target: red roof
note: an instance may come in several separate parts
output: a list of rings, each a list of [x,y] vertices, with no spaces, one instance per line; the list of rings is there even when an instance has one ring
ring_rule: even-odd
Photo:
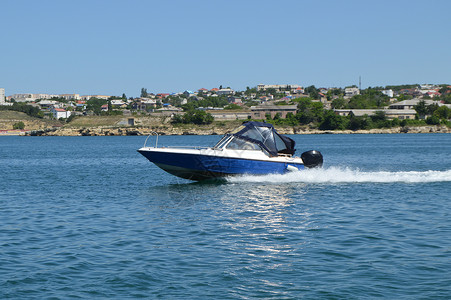
[[[54,111],[59,112],[66,112],[66,110],[64,109],[58,108],[54,108]]]

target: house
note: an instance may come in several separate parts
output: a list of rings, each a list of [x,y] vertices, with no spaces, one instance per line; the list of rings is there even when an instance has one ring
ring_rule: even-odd
[[[395,97],[394,96],[394,94],[393,90],[389,89],[390,90],[382,90],[381,92],[385,95],[391,98]]]
[[[303,94],[304,93],[304,89],[300,87],[298,88],[297,88],[292,92],[295,94]]]
[[[183,95],[184,95],[189,98],[190,97],[194,95],[194,93],[193,92],[189,90],[185,90],[183,93]]]
[[[167,93],[158,93],[156,96],[157,98],[162,99],[167,97],[171,94]]]
[[[242,103],[242,99],[240,97],[230,96],[227,98],[227,101],[230,103],[239,104],[237,103]]]
[[[115,100],[111,100],[111,106],[114,108],[126,108],[127,106],[127,105],[123,100],[117,99]]]
[[[299,89],[301,89],[301,86],[297,85],[284,84],[282,85],[272,85],[258,84],[257,87],[257,91],[265,91],[269,89],[273,89],[277,91],[278,92],[285,91],[289,91],[293,92]]]
[[[360,91],[359,88],[355,87],[347,87],[346,89],[345,87],[344,93],[345,91],[345,96],[343,97],[347,98],[350,98],[356,95],[360,95]]]
[[[58,101],[48,100],[43,100],[39,102],[38,103],[39,107],[40,105],[41,110],[48,110],[52,107],[56,107],[59,103]]]
[[[71,114],[71,112],[61,108],[52,108],[50,111],[55,119],[65,118],[69,118]]]
[[[230,95],[234,94],[234,91],[231,89],[227,88],[225,89],[221,89],[217,91],[217,94],[220,95]]]
[[[105,104],[101,106],[101,111],[105,112],[108,111],[108,104]]]
[[[139,99],[132,104],[132,109],[137,110],[144,111],[148,111],[156,107],[156,100],[147,98],[143,98]]]
[[[400,90],[399,94],[407,95],[410,96],[414,97],[418,97],[422,95],[421,91],[415,88],[411,89],[404,89]]]
[[[278,113],[280,117],[281,118],[286,118],[287,114],[289,113],[296,114],[297,110],[297,105],[262,105],[258,106],[252,106],[251,109],[251,115],[253,119],[265,119],[267,114],[269,114],[273,119]]]

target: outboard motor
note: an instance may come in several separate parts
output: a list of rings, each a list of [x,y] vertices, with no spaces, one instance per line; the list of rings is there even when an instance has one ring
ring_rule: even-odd
[[[323,163],[323,158],[322,154],[318,151],[314,150],[309,150],[311,151],[307,151],[301,154],[301,159],[303,160],[304,164],[305,167],[309,168],[322,167]]]

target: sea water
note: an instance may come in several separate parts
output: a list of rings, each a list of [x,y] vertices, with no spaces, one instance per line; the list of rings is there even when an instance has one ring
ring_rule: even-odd
[[[195,183],[166,174],[135,151],[144,144],[145,137],[0,137],[0,298],[27,299],[131,299],[135,298],[188,299],[360,299],[374,298],[395,299],[451,299],[451,134],[395,134],[391,135],[291,135],[297,143],[298,154],[313,149],[321,151],[325,159],[324,168],[279,175],[234,177],[222,182]],[[219,136],[160,136],[159,145],[214,145]]]

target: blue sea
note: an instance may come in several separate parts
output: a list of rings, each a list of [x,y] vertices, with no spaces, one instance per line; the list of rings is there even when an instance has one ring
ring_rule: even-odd
[[[166,173],[148,161],[135,150],[143,146],[146,137],[0,137],[0,299],[353,299],[451,299],[451,134],[381,134],[377,135],[301,135],[291,136],[297,143],[298,154],[313,149],[321,151],[325,161],[323,169],[302,171],[285,175],[243,176],[220,182],[194,183]],[[214,145],[219,136],[160,136],[159,145]]]

